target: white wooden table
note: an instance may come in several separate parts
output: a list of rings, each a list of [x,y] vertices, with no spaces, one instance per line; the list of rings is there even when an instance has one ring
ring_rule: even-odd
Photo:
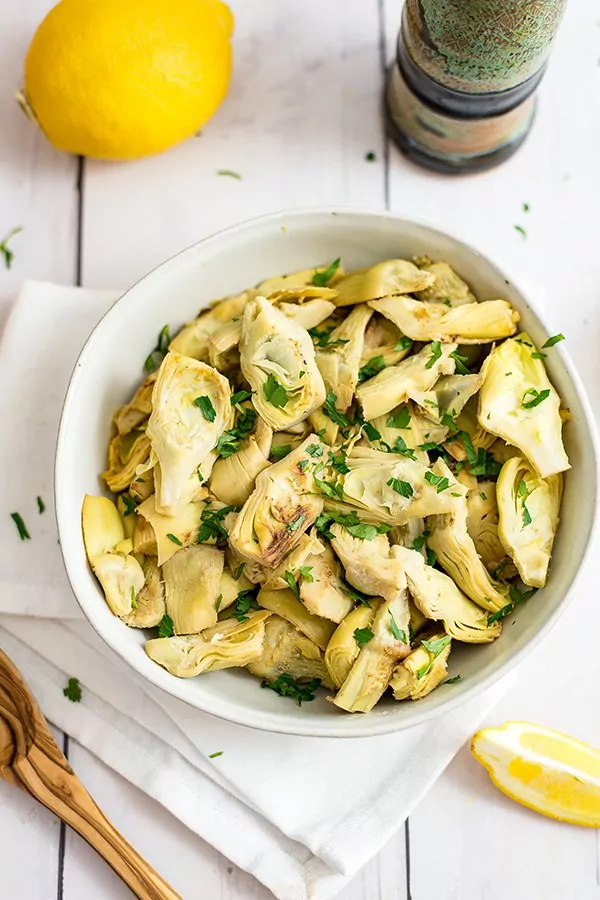
[[[106,165],[56,154],[19,112],[11,93],[19,84],[26,45],[53,0],[3,0],[0,39],[0,234],[19,224],[25,230],[11,242],[16,255],[11,272],[0,270],[0,309],[5,311],[26,276],[94,287],[124,287],[179,249],[230,223],[278,208],[327,204],[389,209],[446,226],[496,258],[546,311],[554,331],[564,331],[596,409],[600,411],[600,263],[598,202],[600,198],[600,10],[596,0],[571,0],[540,95],[539,113],[531,137],[515,158],[490,173],[451,179],[421,171],[402,158],[384,139],[379,109],[384,68],[393,51],[401,0],[232,0],[237,19],[234,81],[228,100],[202,134],[163,156],[131,164]],[[493,789],[465,748],[422,802],[406,826],[341,895],[341,900],[587,900],[600,897],[600,850],[597,832],[556,824],[511,803]],[[60,734],[71,763],[115,824],[188,900],[268,900],[269,893],[74,742]],[[596,579],[592,570],[582,585],[577,599],[545,643],[522,668],[519,681],[489,719],[524,718],[560,728],[600,746],[599,618]],[[92,851],[41,808],[2,782],[0,786],[1,897],[7,900],[117,900],[131,896]],[[221,167],[239,171],[241,181],[215,175]],[[376,162],[365,161],[367,150],[376,153]],[[525,239],[514,227],[517,223],[528,231]]]

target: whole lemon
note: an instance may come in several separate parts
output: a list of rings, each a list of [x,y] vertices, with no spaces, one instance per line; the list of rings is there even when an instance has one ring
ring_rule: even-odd
[[[228,7],[219,0],[63,0],[48,13],[36,32],[26,57],[24,100],[49,141],[57,148],[79,155],[116,160],[134,159],[159,152],[191,136],[212,116],[227,92],[231,70],[233,17]]]

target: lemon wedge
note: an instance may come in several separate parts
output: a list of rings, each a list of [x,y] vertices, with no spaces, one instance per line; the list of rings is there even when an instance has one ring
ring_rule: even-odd
[[[487,769],[494,784],[512,799],[544,815],[566,822],[589,827],[600,827],[600,751],[561,733],[527,722],[509,721],[499,728],[486,728],[476,733],[471,742],[471,750],[476,759]]]

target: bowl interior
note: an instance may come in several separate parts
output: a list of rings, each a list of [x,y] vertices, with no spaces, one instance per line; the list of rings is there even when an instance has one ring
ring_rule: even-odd
[[[149,660],[143,651],[144,633],[124,625],[110,613],[86,560],[81,531],[81,505],[84,494],[104,491],[98,475],[105,468],[107,439],[113,410],[129,398],[143,375],[143,361],[156,342],[158,332],[168,321],[172,333],[213,299],[237,292],[269,276],[325,263],[341,255],[346,270],[367,266],[383,259],[424,254],[448,261],[470,283],[480,300],[506,297],[522,315],[522,325],[537,344],[543,344],[549,333],[514,285],[489,261],[461,242],[428,226],[380,214],[344,212],[302,211],[270,216],[237,226],[191,247],[158,268],[129,290],[107,313],[89,339],[74,369],[61,422],[56,465],[56,504],[61,546],[69,578],[81,607],[96,630],[112,648],[147,680],[199,708],[238,723],[274,731],[325,736],[366,736],[412,726],[459,703],[499,678],[547,630],[566,598],[582,562],[594,522],[597,485],[595,436],[583,391],[561,344],[550,350],[546,361],[548,372],[572,418],[565,430],[567,450],[573,467],[566,480],[561,519],[548,585],[506,620],[502,638],[488,646],[455,645],[450,660],[450,674],[463,676],[459,683],[442,686],[419,703],[383,701],[367,716],[344,714],[326,701],[324,691],[315,701],[300,707],[261,688],[258,681],[243,671],[227,670],[188,680],[177,679]]]

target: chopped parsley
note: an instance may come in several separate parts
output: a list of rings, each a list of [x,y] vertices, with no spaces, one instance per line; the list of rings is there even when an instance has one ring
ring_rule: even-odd
[[[315,678],[307,682],[296,681],[291,675],[286,674],[282,674],[275,680],[271,682],[265,679],[261,683],[261,688],[268,688],[272,690],[282,697],[290,697],[296,700],[299,706],[304,702],[312,701],[315,697],[315,692],[321,683],[321,679]]]
[[[301,513],[296,519],[287,523],[286,528],[288,532],[293,532],[298,530],[303,524],[306,518],[306,514]]]
[[[257,611],[261,609],[257,602],[254,589],[239,591],[234,606],[234,617],[240,622],[248,621],[247,613],[251,611]]]
[[[447,684],[453,684],[457,683],[462,680],[462,675],[458,674],[457,675],[447,679],[442,683]]]
[[[426,564],[432,567],[437,563],[437,557],[435,553],[431,548],[427,547],[426,550]]]
[[[233,578],[237,581],[242,575],[245,567],[245,563],[242,562],[235,570],[233,574]]]
[[[210,397],[204,395],[196,397],[193,404],[200,409],[205,419],[211,423],[215,421],[216,416],[216,412]]]
[[[153,372],[159,367],[167,352],[170,341],[170,328],[167,323],[159,333],[156,346],[147,357],[144,363],[144,369],[148,372]]]
[[[374,635],[373,631],[370,628],[366,627],[364,628],[359,628],[355,629],[353,635],[357,644],[361,649],[369,642],[373,639]]]
[[[550,389],[545,389],[541,391],[538,391],[534,388],[529,388],[523,395],[521,404],[523,408],[528,409],[536,407],[550,395]]]
[[[13,512],[10,514],[18,530],[19,536],[22,541],[31,539],[30,534],[20,513],[16,512]]]
[[[223,176],[233,178],[239,180],[243,179],[242,178],[241,174],[233,170],[227,169],[219,169],[216,174],[219,176]]]
[[[410,350],[413,345],[413,341],[406,336],[402,336],[395,345],[394,349],[395,351],[404,350]]]
[[[373,162],[376,161],[376,156],[375,152],[371,151],[369,151],[365,153],[365,161],[369,162]]]
[[[167,614],[165,614],[162,619],[158,626],[158,636],[161,638],[166,638],[170,637],[174,635],[174,623],[172,617]]]
[[[40,496],[37,496],[37,502],[39,514],[42,514],[45,510],[46,506],[43,500]]]
[[[390,629],[394,638],[401,641],[406,644],[408,643],[407,638],[405,631],[399,628],[397,624],[391,609],[387,609],[390,617]]]
[[[522,592],[517,586],[511,585],[509,589],[509,595],[512,600],[498,611],[488,616],[487,623],[489,625],[511,614],[516,606],[524,602],[537,591],[533,588]]]
[[[275,461],[279,461],[285,458],[292,450],[291,444],[283,444],[285,445],[272,446],[269,458]]]
[[[418,449],[424,451],[441,451],[441,445],[433,441],[429,441],[418,446]]]
[[[456,420],[456,414],[454,410],[445,410],[441,417],[441,423],[450,429],[452,433],[458,431],[458,426]]]
[[[317,347],[323,349],[328,349],[348,343],[350,340],[341,338],[331,340],[330,336],[335,329],[335,325],[321,330],[316,327],[309,330],[309,334]]]
[[[290,398],[285,388],[277,381],[272,373],[269,373],[266,381],[263,387],[263,392],[266,400],[272,404],[276,408],[281,408],[286,406]]]
[[[228,533],[222,524],[224,519],[230,511],[238,511],[239,507],[231,505],[217,510],[204,509],[201,514],[201,522],[196,539],[198,543],[204,543],[211,539],[215,539],[217,547],[224,546],[228,538]]]
[[[175,535],[171,533],[167,533],[166,536],[170,541],[177,545],[181,547],[183,546],[182,541]]]
[[[6,269],[10,269],[14,258],[14,252],[7,245],[9,240],[18,233],[23,230],[22,226],[16,226],[9,230],[9,231],[0,243],[0,252],[4,256],[4,260]]]
[[[527,233],[525,229],[521,225],[517,224],[513,226],[515,230],[521,234],[523,238],[527,238]]]
[[[209,754],[208,758],[211,759],[213,759],[222,756],[224,751],[218,751],[211,754]]]
[[[404,498],[410,499],[414,493],[412,486],[409,482],[396,478],[391,478],[385,483],[389,486],[391,486],[394,491]]]
[[[196,471],[196,475],[201,485],[204,481],[200,466],[197,466]]]
[[[400,436],[398,436],[393,446],[386,443],[383,444],[387,452],[397,453],[411,460],[416,460],[415,451],[411,448],[408,447],[404,439]]]
[[[323,456],[323,448],[321,444],[312,443],[306,448],[306,452],[311,456],[315,458]]]
[[[293,573],[287,570],[286,570],[283,577],[287,584],[289,588],[298,600],[300,599],[299,589],[295,578]]]
[[[401,406],[389,416],[386,422],[386,426],[398,429],[410,429],[410,422],[411,418],[409,408],[405,405]]]
[[[122,501],[125,507],[124,518],[134,513],[136,509],[138,504],[138,500],[127,493],[123,493],[121,496]]]
[[[311,583],[315,581],[312,574],[313,566],[308,566],[302,565],[304,566],[299,566],[297,571],[304,580]]]
[[[359,383],[377,375],[386,367],[386,364],[383,355],[379,355],[370,359],[365,365],[360,368],[358,375],[358,379]]]
[[[329,266],[323,270],[319,270],[313,275],[312,282],[313,285],[321,287],[327,285],[329,281],[333,278],[339,267],[342,259],[338,257],[337,259],[333,260]]]
[[[72,702],[80,702],[82,698],[82,690],[81,685],[78,679],[73,677],[69,677],[67,685],[63,690],[63,695]]]
[[[459,354],[458,350],[451,352],[450,356],[454,359],[455,363],[455,371],[459,374],[466,375],[470,374],[466,364],[468,362],[468,358]]]
[[[480,447],[476,452],[471,437],[466,431],[460,430],[456,435],[462,442],[465,448],[469,465],[469,471],[471,475],[478,476],[495,476],[500,472],[501,464],[496,461],[492,454]]]
[[[424,476],[426,481],[433,486],[437,487],[437,493],[440,493],[450,487],[450,482],[446,476],[442,476],[436,475],[431,471],[427,471]]]
[[[487,495],[482,491],[480,491],[479,494],[480,498],[484,501],[488,500],[487,499]]]
[[[322,410],[323,413],[333,422],[342,428],[348,428],[353,424],[347,415],[336,408],[337,395],[331,389],[327,394]]]
[[[133,585],[131,585],[131,606],[133,610],[137,609],[138,605],[136,597],[135,589]]]
[[[527,202],[523,202],[522,204],[522,208],[523,212],[529,212],[530,210],[530,206]]]
[[[546,349],[550,348],[554,346],[561,341],[565,340],[565,336],[561,333],[549,337],[546,342],[542,345],[542,349]]]
[[[239,407],[240,404],[252,398],[252,392],[248,391],[242,389],[242,390],[232,393],[230,400],[231,406]]]
[[[342,474],[348,474],[350,470],[346,463],[347,456],[346,452],[342,447],[337,455],[331,451],[330,451],[327,465],[335,469]]]
[[[353,600],[356,605],[361,605],[372,608],[369,598],[363,593],[355,589],[344,579],[340,577],[339,581],[341,589]]]
[[[317,473],[315,471],[314,478],[314,483],[318,490],[330,499],[335,500],[344,500],[343,486],[332,481],[328,482],[318,477]]]
[[[220,593],[217,598],[215,602],[215,611],[217,612],[219,611],[222,604],[223,598],[223,597],[222,593]]]
[[[418,551],[421,551],[425,545],[426,540],[430,535],[430,530],[425,530],[421,535],[416,538],[413,542],[411,549]]]
[[[381,433],[373,426],[371,422],[364,421],[361,426],[367,438],[371,441],[381,441]]]
[[[441,358],[442,352],[441,344],[439,341],[431,342],[431,355],[428,361],[425,365],[425,369],[431,369],[437,360]]]
[[[332,539],[334,536],[328,529],[330,522],[333,521],[341,525],[354,537],[365,540],[373,540],[377,534],[383,534],[391,530],[391,526],[382,524],[377,526],[369,523],[362,522],[354,511],[347,514],[340,513],[330,510],[321,514],[317,519],[315,523],[318,530],[328,539]]]
[[[251,408],[244,408],[238,418],[234,428],[226,430],[220,437],[215,448],[216,452],[223,458],[227,458],[239,451],[241,441],[250,435],[254,428],[257,417],[256,411]]]
[[[447,645],[451,642],[451,635],[444,635],[443,637],[432,641],[424,640],[421,641],[422,646],[429,652],[432,658],[430,660],[428,664],[420,668],[417,672],[417,677],[419,680],[427,675],[431,669],[434,661],[442,652]]]

